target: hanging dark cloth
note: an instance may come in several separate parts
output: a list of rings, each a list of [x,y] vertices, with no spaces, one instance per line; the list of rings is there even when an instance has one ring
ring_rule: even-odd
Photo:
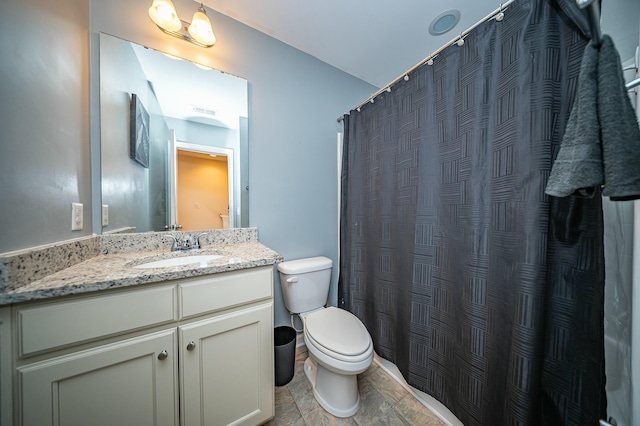
[[[593,192],[593,188],[604,185],[602,195],[610,197],[612,201],[626,201],[640,198],[640,130],[635,112],[626,89],[619,55],[610,36],[604,34],[599,46],[592,39],[585,49],[578,84],[578,92],[561,145],[559,152],[554,162],[545,193],[550,195],[562,197],[571,195],[588,196]]]
[[[604,383],[603,316],[604,261],[601,198],[580,199],[547,197],[543,192],[568,119],[586,40],[544,1],[521,0],[511,5],[503,22],[488,21],[467,36],[464,47],[453,46],[440,53],[433,66],[423,66],[381,96],[345,117],[341,218],[341,251],[339,293],[341,306],[359,316],[371,334],[377,354],[396,364],[409,384],[437,398],[466,425],[594,425],[607,414]]]

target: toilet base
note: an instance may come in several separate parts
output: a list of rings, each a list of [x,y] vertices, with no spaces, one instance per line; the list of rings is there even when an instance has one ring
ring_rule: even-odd
[[[360,399],[357,382],[357,375],[345,375],[339,374],[325,368],[310,356],[305,360],[304,367],[304,372],[312,387],[315,399],[329,413],[337,417],[343,418],[352,416],[358,411],[360,404]]]

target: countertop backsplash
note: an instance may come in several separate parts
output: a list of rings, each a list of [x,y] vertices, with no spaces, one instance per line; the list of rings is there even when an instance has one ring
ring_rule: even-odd
[[[0,293],[14,290],[35,281],[84,261],[100,254],[100,236],[95,235],[77,239],[35,247],[33,248],[0,254]]]
[[[203,247],[209,245],[230,244],[234,244],[258,241],[258,233],[257,228],[232,228],[226,229],[207,231],[171,232],[154,232],[127,234],[110,234],[102,235],[100,239],[100,254],[106,254],[127,253],[145,251],[170,250],[172,243],[172,239],[168,235],[177,235],[193,237],[203,234],[200,238],[200,242]]]

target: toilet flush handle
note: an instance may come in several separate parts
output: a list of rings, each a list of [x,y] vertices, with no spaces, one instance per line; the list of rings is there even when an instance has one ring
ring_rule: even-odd
[[[290,277],[292,278],[287,278],[286,282],[290,284],[297,283],[298,281],[298,277]]]

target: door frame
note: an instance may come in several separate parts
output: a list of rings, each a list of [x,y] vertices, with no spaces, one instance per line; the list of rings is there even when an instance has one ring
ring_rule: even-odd
[[[235,169],[234,150],[230,148],[217,147],[190,143],[175,140],[175,133],[172,129],[169,143],[168,180],[169,187],[167,193],[169,217],[170,226],[178,225],[179,221],[177,205],[178,196],[177,183],[177,151],[180,150],[215,155],[223,155],[227,157],[227,163],[229,206],[228,212],[229,220],[229,227],[234,228],[236,224],[235,212],[240,210],[240,198],[235,196]]]

